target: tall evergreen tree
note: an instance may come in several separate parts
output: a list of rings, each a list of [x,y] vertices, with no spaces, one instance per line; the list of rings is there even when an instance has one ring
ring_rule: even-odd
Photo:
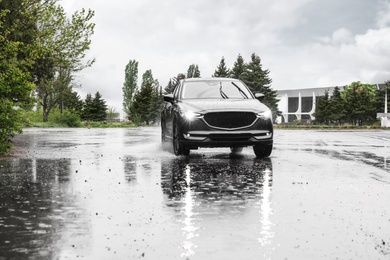
[[[63,94],[61,100],[60,100],[58,105],[62,113],[63,110],[67,110],[72,113],[76,114],[81,115],[83,107],[83,102],[80,96],[77,92],[72,90],[72,88],[67,88],[67,89]]]
[[[325,92],[325,95],[318,98],[316,107],[314,115],[315,117],[315,121],[319,123],[321,123],[328,124],[330,120],[331,114],[330,110],[331,106],[331,104],[329,96],[329,92],[327,89]]]
[[[217,68],[212,76],[215,77],[228,77],[230,75],[230,71],[229,70],[226,66],[225,62],[225,58],[223,56]]]
[[[200,71],[198,65],[192,64],[191,64],[188,69],[187,72],[187,76],[185,77],[190,78],[199,78],[200,76]]]
[[[244,66],[244,71],[239,78],[254,92],[259,92],[264,94],[265,98],[264,103],[271,109],[274,119],[282,113],[278,110],[278,106],[277,91],[272,90],[271,86],[272,80],[269,76],[269,70],[263,70],[260,57],[254,53],[251,56],[251,61]]]
[[[243,57],[239,54],[236,61],[235,62],[233,67],[230,71],[230,77],[232,78],[241,79],[241,75],[244,73],[245,69],[245,65]]]
[[[81,119],[87,121],[92,121],[94,117],[93,114],[94,114],[93,107],[92,102],[93,104],[92,95],[89,93],[88,93],[83,103],[83,108],[82,112]]]
[[[333,93],[330,99],[330,105],[329,109],[330,113],[330,122],[335,123],[341,124],[345,119],[346,117],[346,112],[345,110],[344,101],[341,95],[341,92],[339,87],[335,87],[333,91]]]
[[[125,113],[127,118],[130,119],[131,115],[131,113],[130,109],[134,94],[137,88],[138,74],[138,62],[135,60],[130,60],[125,69],[125,81],[122,88],[123,92],[123,109]]]
[[[82,117],[81,115],[82,120],[93,121],[102,121],[106,120],[107,116],[107,107],[106,102],[102,97],[100,93],[101,92],[96,92],[94,97],[93,99],[91,93],[87,94],[86,98],[84,102],[83,110]]]
[[[101,92],[96,92],[94,97],[92,101],[93,112],[94,112],[93,116],[93,120],[96,121],[102,121],[106,120],[107,116],[107,108],[106,101],[103,99],[101,94],[99,93]]]
[[[147,70],[142,77],[143,81],[142,82],[141,89],[135,93],[131,108],[132,114],[132,119],[134,122],[136,118],[141,123],[145,122],[148,126],[151,123],[155,122],[159,115],[161,110],[162,100],[162,90],[157,80],[154,79],[151,70]]]
[[[167,94],[173,93],[175,87],[174,78],[170,78],[172,79],[169,79],[169,81],[167,85],[164,89],[164,92]]]
[[[180,73],[175,77],[170,79],[167,86],[164,89],[164,91],[166,94],[173,93],[173,92],[176,87],[180,82],[180,80],[185,79],[185,75],[181,73]]]

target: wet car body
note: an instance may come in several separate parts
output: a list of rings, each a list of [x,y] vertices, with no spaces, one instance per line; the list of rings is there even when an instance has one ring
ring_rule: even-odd
[[[191,149],[196,149],[200,147],[230,147],[232,151],[239,151],[246,146],[253,146],[256,157],[267,157],[272,153],[273,135],[272,112],[258,99],[263,95],[254,95],[240,80],[229,78],[193,78],[181,80],[173,93],[164,96],[165,104],[161,117],[162,142],[172,142],[175,155],[188,155]]]

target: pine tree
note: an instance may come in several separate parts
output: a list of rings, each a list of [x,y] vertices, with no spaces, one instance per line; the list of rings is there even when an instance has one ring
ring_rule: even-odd
[[[331,116],[330,109],[331,105],[330,104],[329,92],[330,91],[326,90],[324,96],[322,96],[318,98],[316,107],[314,115],[315,117],[315,121],[319,123],[323,123],[328,124],[330,119],[330,114]]]
[[[93,120],[96,121],[102,121],[106,120],[107,116],[107,108],[106,101],[104,100],[99,92],[96,92],[95,96],[92,101],[93,112],[94,112],[93,116]]]
[[[143,81],[140,90],[135,93],[131,108],[132,114],[132,118],[133,122],[138,121],[137,123],[142,123],[144,122],[148,125],[156,121],[160,113],[162,104],[162,90],[157,80],[154,79],[151,70],[147,70],[143,75]]]
[[[83,111],[81,117],[82,120],[91,121],[102,121],[106,120],[107,116],[107,108],[106,101],[104,100],[99,92],[96,92],[96,93],[93,99],[91,93],[87,94],[85,101],[84,100]]]
[[[80,95],[76,92],[72,90],[73,89],[69,87],[67,91],[63,93],[63,96],[59,105],[59,107],[61,111],[65,110],[65,109],[74,114],[81,115],[83,107],[83,102],[81,99]]]
[[[330,99],[330,104],[329,109],[330,113],[329,117],[331,122],[341,124],[343,120],[345,120],[346,115],[345,114],[345,110],[344,101],[341,96],[340,88],[339,87],[335,87],[333,91],[332,96]]]
[[[88,93],[83,103],[83,108],[82,112],[81,119],[87,121],[93,120],[93,112],[92,99],[92,95],[89,93]]]
[[[198,65],[193,64],[191,65],[190,65],[187,71],[187,78],[199,78],[200,76],[200,71]]]
[[[185,79],[185,75],[181,73],[180,73],[175,77],[170,79],[167,86],[164,89],[164,93],[168,94],[173,93],[173,92],[176,87],[180,82],[180,80]]]
[[[217,68],[212,76],[215,77],[228,77],[230,73],[226,66],[224,57],[223,56]]]
[[[230,71],[230,77],[232,78],[241,79],[241,75],[244,73],[245,69],[245,65],[243,57],[239,54],[235,63],[234,64],[233,68]]]
[[[272,80],[269,76],[269,69],[263,71],[260,57],[254,53],[251,56],[251,62],[243,66],[244,70],[239,77],[253,92],[259,92],[265,95],[264,104],[270,108],[273,114],[273,118],[276,119],[276,117],[281,115],[281,113],[278,109],[277,103],[280,101],[277,98],[277,91],[271,89]]]

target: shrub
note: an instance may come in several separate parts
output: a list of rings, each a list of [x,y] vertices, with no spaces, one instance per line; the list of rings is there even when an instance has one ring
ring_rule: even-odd
[[[131,121],[137,126],[141,126],[143,122],[142,117],[140,114],[136,114],[132,116],[132,120]]]
[[[59,124],[63,124],[69,127],[80,127],[81,125],[81,123],[80,116],[72,113],[67,110],[63,111],[62,114],[59,110],[55,110],[49,117],[49,121],[54,121],[54,122]]]

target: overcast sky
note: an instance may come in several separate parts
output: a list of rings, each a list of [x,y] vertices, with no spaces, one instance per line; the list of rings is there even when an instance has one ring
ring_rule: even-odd
[[[83,99],[87,93],[100,92],[109,106],[115,107],[118,112],[122,112],[122,88],[124,80],[124,70],[129,60],[134,59],[139,62],[139,79],[147,69],[151,69],[154,77],[164,88],[170,79],[180,73],[186,73],[189,64],[198,64],[202,77],[209,77],[213,74],[223,55],[228,67],[232,67],[239,53],[249,62],[251,53],[259,54],[264,69],[269,69],[272,80],[272,88],[276,90],[334,86],[342,86],[358,80],[366,83],[377,84],[390,80],[390,0],[213,0],[193,0],[189,1],[177,0],[117,0],[113,1],[97,0],[62,0],[61,3],[69,14],[82,8],[95,10],[94,22],[96,27],[88,57],[96,59],[96,63],[90,68],[84,70],[76,81],[83,86],[77,90]]]

